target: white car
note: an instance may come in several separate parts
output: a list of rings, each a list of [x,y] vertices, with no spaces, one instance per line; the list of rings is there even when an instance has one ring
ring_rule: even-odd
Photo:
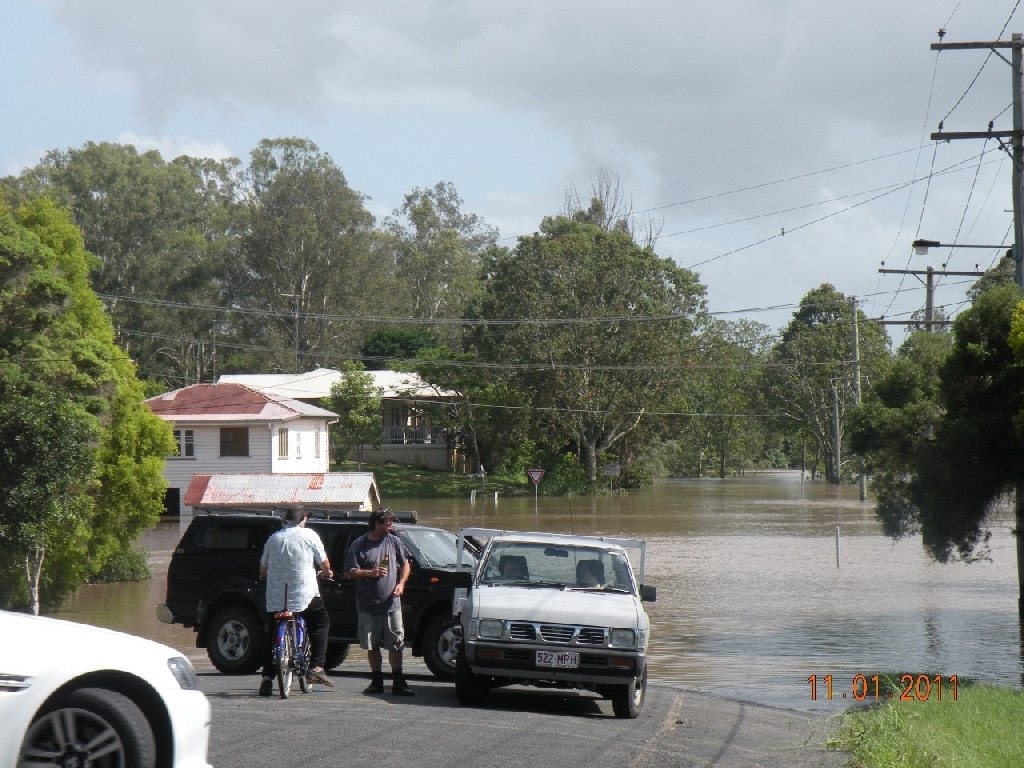
[[[643,540],[474,529],[461,529],[459,539],[489,539],[469,587],[456,589],[453,612],[461,616],[462,638],[456,661],[456,695],[463,705],[481,705],[492,687],[513,684],[592,690],[611,700],[616,717],[637,718],[642,707],[647,684],[646,657],[651,625],[642,602],[656,600],[656,588],[642,584],[645,550]],[[640,549],[639,579],[635,577],[626,548]]]
[[[0,610],[0,768],[37,768],[43,766],[76,766],[98,768],[211,768],[207,760],[212,707],[198,687],[196,674],[190,662],[177,651],[159,643],[118,632],[82,624]]]

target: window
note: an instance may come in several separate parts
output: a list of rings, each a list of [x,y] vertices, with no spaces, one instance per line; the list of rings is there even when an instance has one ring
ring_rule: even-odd
[[[177,450],[175,455],[179,457],[195,457],[194,446],[194,430],[188,430],[174,429],[173,435]]]
[[[315,430],[314,439],[314,458],[319,459],[321,455],[320,438],[320,430],[318,426]]]
[[[296,455],[297,460],[302,458],[301,436],[301,432],[297,432],[295,437]]]
[[[280,428],[278,431],[278,459],[288,459],[288,429],[284,428]]]
[[[249,435],[247,427],[222,427],[220,430],[220,456],[225,457],[245,457],[249,456]]]

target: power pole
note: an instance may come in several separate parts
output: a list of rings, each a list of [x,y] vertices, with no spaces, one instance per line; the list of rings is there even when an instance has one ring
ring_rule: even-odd
[[[935,275],[944,276],[971,276],[980,277],[986,273],[978,271],[937,271],[930,266],[925,270],[909,270],[879,269],[878,273],[907,274],[917,276],[926,275],[926,305],[925,326],[926,332],[932,332],[936,322],[934,318],[934,279]],[[882,324],[891,325],[917,325],[919,321],[901,321],[881,320]],[[940,321],[944,325],[950,321]]]
[[[852,344],[854,373],[853,382],[854,406],[860,405],[861,400],[861,380],[859,346],[859,331],[857,301],[855,297],[849,297],[852,315]],[[866,484],[865,463],[862,455],[858,457],[859,475],[858,481],[860,501],[866,501]]]
[[[1021,33],[1013,33],[1009,42],[1001,41],[978,43],[938,43],[930,45],[932,50],[987,49],[1006,62],[1000,50],[1011,49],[1012,91],[1012,119],[1013,129],[1009,131],[995,131],[990,128],[987,132],[943,133],[941,125],[939,132],[931,134],[932,140],[946,140],[966,138],[1010,138],[1012,151],[1012,190],[1014,237],[1013,256],[1015,264],[1015,283],[1024,290],[1024,211],[1022,207],[1024,175],[1024,100],[1021,95],[1024,78],[1022,71],[1022,50],[1024,38]],[[1019,586],[1018,605],[1019,613],[1024,619],[1024,537],[1021,533],[1024,529],[1024,483],[1018,481],[1016,485],[1016,502],[1015,506],[1018,582]]]

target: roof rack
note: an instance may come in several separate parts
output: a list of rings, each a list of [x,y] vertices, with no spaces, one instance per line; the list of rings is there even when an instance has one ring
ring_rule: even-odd
[[[193,514],[223,515],[230,514],[242,514],[274,516],[279,507],[262,507],[258,508],[246,507],[216,507],[196,506]],[[311,518],[328,520],[343,519],[367,520],[372,512],[364,510],[342,510],[307,507]],[[418,514],[416,510],[409,510],[403,511],[391,510],[397,522],[406,523],[418,523]]]

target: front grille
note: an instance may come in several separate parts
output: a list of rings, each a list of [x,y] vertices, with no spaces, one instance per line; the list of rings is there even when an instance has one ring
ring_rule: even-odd
[[[508,623],[508,636],[510,640],[516,641],[537,642],[561,645],[607,646],[607,632],[606,628],[574,625],[544,624],[536,624],[529,622],[513,621]]]

